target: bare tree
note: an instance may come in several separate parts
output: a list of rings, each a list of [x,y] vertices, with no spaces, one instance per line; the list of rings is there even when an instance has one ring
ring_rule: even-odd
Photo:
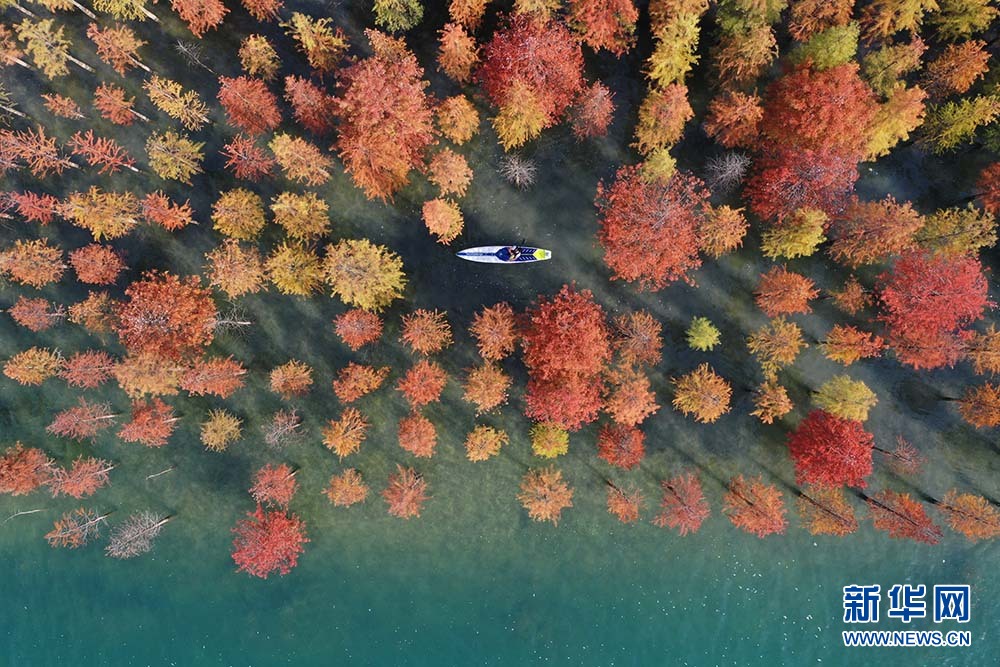
[[[750,157],[745,154],[737,152],[729,152],[719,156],[711,158],[707,161],[705,177],[706,183],[711,190],[718,194],[725,194],[732,191],[741,184],[745,177],[751,163]]]
[[[219,313],[213,322],[213,327],[217,333],[229,333],[238,335],[242,335],[248,327],[252,326],[253,322],[244,310],[236,306],[232,306],[225,313]]]
[[[302,424],[302,419],[296,409],[290,410],[280,410],[275,413],[270,423],[262,426],[265,442],[273,448],[282,448],[302,435],[300,428]]]
[[[204,52],[201,46],[194,42],[186,42],[178,39],[174,47],[176,52],[187,60],[191,66],[198,66],[213,74],[217,73],[203,62]]]
[[[171,517],[147,511],[132,515],[112,530],[106,550],[106,554],[110,557],[122,559],[132,558],[148,552],[152,549],[154,540]]]
[[[534,161],[512,153],[501,158],[499,172],[510,184],[522,190],[526,190],[533,186],[536,180],[537,174],[537,168]]]

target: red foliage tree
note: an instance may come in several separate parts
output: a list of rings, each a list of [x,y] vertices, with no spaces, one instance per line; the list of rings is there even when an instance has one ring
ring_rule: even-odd
[[[415,409],[439,400],[447,382],[447,374],[441,366],[434,362],[427,360],[421,360],[408,370],[397,384],[397,388],[406,398],[411,407]]]
[[[603,427],[599,432],[597,444],[599,456],[610,464],[628,470],[633,468],[641,462],[645,455],[644,435],[637,427],[616,424]]]
[[[226,113],[228,119],[231,124],[252,135],[259,135],[277,128],[281,122],[281,116],[276,96],[268,90],[267,86],[263,80],[245,76],[235,78],[219,77],[220,88],[218,94],[218,99]]]
[[[178,359],[197,353],[212,341],[214,324],[217,314],[210,290],[202,287],[197,277],[181,278],[169,273],[149,272],[140,280],[132,283],[125,291],[126,299],[116,307],[117,329],[120,341],[130,352],[151,354],[167,358]]]
[[[803,207],[818,208],[832,215],[857,180],[856,165],[865,156],[870,127],[878,110],[874,93],[858,75],[858,67],[854,62],[817,71],[806,62],[779,78],[768,87],[764,100],[764,113],[759,125],[758,150],[760,154],[747,188],[752,210],[760,217],[780,219]]]
[[[340,72],[342,91],[337,103],[340,124],[336,149],[356,184],[363,189],[369,198],[388,199],[409,181],[409,172],[422,164],[425,150],[434,140],[433,115],[429,98],[425,90],[428,84],[422,80],[423,72],[415,57],[406,47],[403,41],[369,30],[367,34],[374,52],[372,56],[358,61]]]
[[[200,38],[209,30],[216,27],[222,23],[224,17],[229,11],[221,0],[171,0],[171,5],[181,19],[186,22],[193,35]]]
[[[844,485],[862,488],[866,486],[865,478],[872,473],[872,454],[874,443],[873,435],[865,431],[861,422],[842,418],[822,410],[814,410],[807,415],[793,432],[789,434],[787,442],[790,454],[795,463],[797,484],[805,483],[831,487]]]
[[[90,165],[99,167],[98,174],[113,174],[124,168],[134,171],[138,171],[135,167],[135,161],[122,146],[112,139],[108,138],[96,137],[91,129],[85,133],[81,132],[74,133],[67,144],[73,154],[81,157]]]
[[[111,378],[115,365],[115,360],[106,352],[99,350],[89,350],[76,353],[68,359],[59,374],[70,386],[84,388],[95,388]]]
[[[155,397],[148,401],[143,400],[132,402],[131,420],[122,426],[118,434],[124,441],[139,443],[149,447],[160,447],[166,445],[169,438],[175,429],[180,418],[174,416],[172,408],[161,400]]]
[[[804,208],[818,209],[832,215],[843,207],[858,178],[857,165],[858,159],[828,150],[815,150],[775,146],[757,158],[743,194],[749,202],[751,210],[760,218],[781,220]]]
[[[255,473],[253,484],[249,491],[251,495],[258,504],[270,504],[286,510],[298,488],[298,484],[295,478],[295,472],[287,464],[266,464]]]
[[[355,308],[344,313],[336,318],[333,323],[336,334],[352,351],[356,351],[365,345],[377,341],[382,334],[383,322],[377,314],[359,308]]]
[[[509,104],[518,91],[529,91],[543,117],[543,127],[550,127],[559,121],[583,87],[583,59],[580,47],[567,28],[559,22],[519,13],[510,19],[507,25],[496,31],[483,51],[483,63],[475,74],[493,105],[502,108]]]
[[[6,493],[14,495],[24,495],[29,493],[49,481],[54,467],[53,463],[41,449],[33,448],[26,448],[19,442],[12,447],[7,449],[0,458],[0,493]]]
[[[275,164],[275,160],[262,148],[256,145],[253,138],[242,135],[238,135],[222,148],[221,155],[227,159],[225,167],[233,172],[234,176],[239,179],[255,181],[270,175]]]
[[[54,469],[51,479],[48,483],[53,496],[66,495],[77,499],[91,495],[108,483],[110,471],[115,467],[110,462],[92,457],[80,457],[75,460],[69,469],[61,468]]]
[[[290,75],[285,78],[285,100],[292,106],[294,119],[305,129],[316,134],[328,134],[333,128],[333,121],[336,110],[336,100],[323,89],[306,78]]]
[[[180,381],[180,387],[191,394],[199,396],[208,395],[214,395],[223,398],[227,398],[244,385],[244,377],[248,371],[239,362],[232,358],[208,357],[197,360],[184,373]]]
[[[889,490],[885,490],[866,498],[874,527],[888,533],[890,537],[898,539],[908,539],[929,544],[937,544],[943,535],[941,529],[933,523],[922,505],[908,494],[899,493]]]
[[[433,456],[437,441],[437,432],[432,422],[418,413],[414,412],[400,420],[398,430],[398,438],[400,447],[418,457],[427,458]]]
[[[1000,214],[1000,162],[995,162],[986,166],[982,171],[977,181],[978,197],[981,204],[986,211],[995,216]]]
[[[936,255],[923,252],[911,252],[902,256],[891,269],[878,277],[878,293],[882,311],[879,317],[889,329],[889,345],[904,363],[919,368],[931,368],[953,363],[962,347],[960,329],[981,318],[985,309],[994,305],[988,299],[988,285],[979,261],[973,257]]]
[[[59,203],[59,199],[49,194],[29,192],[17,193],[13,192],[8,195],[17,208],[19,214],[29,221],[47,225],[55,219]]]
[[[114,124],[127,126],[132,124],[136,118],[149,119],[134,110],[134,97],[128,98],[124,89],[111,84],[101,83],[95,91],[94,96],[94,106],[102,116]]]
[[[652,520],[656,526],[676,529],[681,536],[697,532],[710,513],[710,508],[705,498],[699,478],[693,472],[686,472],[661,482],[662,496],[659,514]]]
[[[786,511],[781,493],[775,486],[764,484],[760,477],[748,480],[740,474],[731,480],[724,498],[724,509],[733,525],[762,538],[770,534],[783,534],[787,527]]]
[[[85,398],[80,398],[77,406],[58,412],[52,422],[45,430],[55,435],[81,440],[93,438],[102,430],[111,426],[117,415],[112,414],[110,405],[90,403]]]
[[[389,484],[382,494],[388,505],[388,514],[402,518],[419,517],[424,503],[427,499],[427,484],[425,479],[412,468],[405,468],[397,464],[397,471],[389,476]]]
[[[141,209],[142,215],[148,222],[159,225],[168,231],[177,231],[194,222],[192,209],[187,199],[182,205],[171,201],[163,192],[157,191],[148,194],[141,200]]]
[[[638,11],[633,0],[570,0],[568,21],[580,35],[582,41],[594,50],[605,49],[619,57],[631,47]]]
[[[579,140],[606,135],[615,109],[612,91],[598,81],[581,90],[570,112],[574,136]]]
[[[786,314],[811,312],[809,301],[819,296],[819,290],[815,288],[813,281],[803,275],[788,271],[786,267],[773,266],[767,273],[762,274],[754,294],[756,304],[770,317]]]
[[[875,95],[858,74],[858,64],[849,63],[822,70],[814,69],[807,63],[795,68],[769,85],[764,98],[764,113],[760,123],[758,142],[761,147],[774,143],[782,146],[813,150],[831,150],[837,153],[859,157],[864,154],[868,137],[866,130],[871,125],[877,111]]]
[[[608,187],[603,182],[598,185],[596,204],[599,218],[598,238],[604,250],[604,260],[611,270],[614,278],[639,283],[640,288],[656,291],[679,279],[690,281],[687,272],[700,266],[698,254],[698,223],[708,203],[708,192],[697,177],[678,171],[667,182],[645,179],[638,166],[624,166],[618,170],[613,183]]]
[[[12,318],[20,325],[34,332],[43,331],[53,326],[62,320],[66,314],[63,306],[55,306],[43,298],[29,298],[21,296],[8,311]]]
[[[76,273],[79,280],[84,283],[105,285],[115,283],[120,273],[126,267],[120,256],[112,247],[98,244],[91,244],[70,252],[69,261]]]
[[[275,571],[282,575],[288,574],[297,564],[298,558],[304,550],[303,545],[309,541],[305,532],[305,524],[296,515],[278,511],[265,512],[259,504],[255,512],[248,513],[247,518],[239,521],[233,530],[236,536],[233,543],[232,557],[239,570],[261,578],[266,578]]]
[[[540,299],[528,312],[523,336],[524,362],[528,368],[530,378],[527,391],[527,415],[537,421],[553,421],[572,431],[595,419],[600,408],[604,384],[603,371],[611,355],[610,335],[604,311],[593,299],[589,291],[565,285],[553,299]]]

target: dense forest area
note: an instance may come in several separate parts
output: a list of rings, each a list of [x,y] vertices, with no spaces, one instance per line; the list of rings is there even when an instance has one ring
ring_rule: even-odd
[[[866,423],[882,397],[853,371],[861,366],[929,377],[946,369],[961,380],[934,396],[964,428],[987,432],[1000,426],[1000,332],[991,321],[990,262],[1000,204],[1000,83],[994,63],[998,8],[989,0],[521,0],[510,2],[383,0],[348,8],[287,8],[281,0],[171,0],[169,6],[137,0],[3,0],[0,166],[2,316],[14,324],[3,364],[7,415],[44,414],[32,441],[3,443],[0,493],[72,500],[41,535],[54,547],[79,548],[101,539],[113,559],[144,555],[183,513],[101,502],[105,488],[121,479],[154,484],[168,476],[183,486],[192,466],[133,469],[118,457],[200,440],[196,461],[254,454],[267,460],[240,482],[248,494],[232,536],[236,569],[258,577],[291,572],[310,539],[298,499],[323,492],[329,513],[376,502],[401,520],[433,512],[435,490],[424,475],[441,449],[460,447],[468,467],[488,467],[527,434],[520,486],[508,492],[532,520],[557,524],[581,493],[600,493],[613,522],[647,522],[688,536],[717,510],[736,528],[760,537],[786,532],[792,519],[815,535],[849,536],[866,521],[891,537],[936,544],[948,528],[971,542],[1000,536],[997,489],[908,486],[928,462],[919,436],[876,437]],[[422,226],[446,263],[469,238],[495,240],[468,212],[471,189],[491,171],[514,194],[552,185],[532,152],[556,139],[619,160],[592,181],[593,232],[582,222],[574,228],[599,250],[604,265],[572,267],[555,246],[544,271],[556,271],[563,286],[524,303],[484,302],[472,314],[422,305],[425,294],[459,287],[417,280],[428,250],[388,237],[373,224],[351,226],[332,184],[346,178],[364,200],[417,213],[384,224]],[[697,465],[645,470],[648,425],[663,419],[688,419],[705,438],[738,411],[783,434],[794,486],[752,469],[727,477],[715,499]],[[765,320],[756,326],[697,313],[679,329],[651,309],[611,306],[577,283],[581,272],[596,271],[615,291],[670,302],[675,289],[699,289],[699,270],[725,260],[759,267],[748,302]],[[862,175],[920,155],[949,174],[923,174],[933,195],[911,201],[857,187]],[[318,330],[274,322],[280,304],[322,302],[338,309]],[[575,489],[559,465],[571,449],[584,455],[597,485]],[[807,347],[841,368],[834,376],[815,380],[795,367]],[[322,451],[324,487],[302,481],[296,451]],[[280,347],[286,335],[323,341],[314,359],[293,358]],[[392,425],[396,441],[369,437],[393,404],[406,410]],[[378,477],[357,462],[366,448],[388,456]],[[597,149],[615,127],[629,136],[618,153]],[[868,484],[880,469],[902,483],[875,489]],[[58,386],[64,402],[36,401],[42,387]],[[664,358],[665,338],[687,348],[681,358]],[[637,480],[650,473],[657,479],[655,498]],[[822,307],[822,331],[802,323]],[[444,415],[474,413],[471,426]],[[264,327],[277,332],[263,341],[251,332]],[[7,521],[44,511],[18,509]]]

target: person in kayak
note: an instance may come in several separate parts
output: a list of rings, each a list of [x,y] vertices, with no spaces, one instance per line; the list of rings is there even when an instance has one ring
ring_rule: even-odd
[[[505,262],[516,262],[522,254],[522,249],[517,246],[508,246],[500,249],[497,253],[498,258]]]

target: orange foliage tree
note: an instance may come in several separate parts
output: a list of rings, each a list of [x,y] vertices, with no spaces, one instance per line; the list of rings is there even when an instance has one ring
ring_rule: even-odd
[[[655,394],[652,390],[649,379],[644,373],[631,368],[626,368],[614,371],[610,375],[612,386],[606,401],[605,409],[615,422],[627,426],[634,426],[639,424],[659,409]]]
[[[80,440],[93,439],[102,430],[111,426],[117,415],[112,413],[110,405],[105,403],[90,403],[85,398],[80,398],[77,406],[58,412],[53,421],[46,427],[46,431],[55,435]]]
[[[307,394],[313,383],[312,370],[307,364],[296,360],[291,360],[286,363],[273,369],[270,374],[270,386],[271,390],[286,399]]]
[[[704,495],[699,478],[693,472],[684,472],[661,482],[662,495],[659,514],[652,520],[656,526],[676,529],[681,536],[698,531],[710,514],[710,507]]]
[[[336,149],[356,184],[363,189],[369,198],[388,199],[408,182],[410,171],[422,164],[425,150],[434,140],[433,113],[425,89],[428,84],[421,79],[423,72],[416,59],[401,39],[395,39],[370,29],[366,33],[374,53],[339,72],[342,89],[337,106],[340,125]]]
[[[876,529],[887,532],[891,538],[906,539],[929,544],[937,544],[942,536],[942,531],[927,514],[923,506],[909,495],[888,490],[884,490],[872,496],[865,496],[870,512],[873,525]]]
[[[213,329],[217,311],[209,290],[201,287],[198,277],[181,278],[169,273],[149,272],[140,280],[132,283],[125,291],[126,300],[116,307],[117,332],[123,345],[132,352],[145,353],[176,359],[195,354],[211,343],[214,336]]]
[[[639,489],[633,485],[622,488],[608,482],[606,503],[609,513],[613,515],[623,523],[634,523],[638,521],[644,501],[643,495]]]
[[[468,460],[476,462],[486,460],[498,454],[503,446],[507,444],[509,439],[506,433],[485,425],[477,425],[467,436],[464,444]]]
[[[244,385],[244,377],[248,372],[240,363],[231,357],[206,357],[197,360],[185,370],[179,380],[179,386],[185,391],[195,396],[213,395],[223,398],[227,398]]]
[[[291,467],[286,464],[266,464],[255,473],[252,486],[249,490],[250,494],[259,505],[272,505],[282,509],[286,509],[297,491],[298,485],[295,474]]]
[[[264,80],[243,76],[235,78],[219,77],[220,88],[218,94],[218,99],[224,110],[230,123],[240,129],[252,135],[259,135],[277,128],[281,122],[281,116],[276,96],[269,91]]]
[[[419,309],[411,313],[403,316],[401,341],[408,345],[413,351],[426,355],[438,352],[451,345],[453,340],[450,326],[448,323],[446,313],[437,310],[431,311],[423,309]]]
[[[492,411],[507,402],[509,389],[512,383],[510,376],[503,372],[496,364],[486,363],[469,370],[464,387],[464,399],[476,406],[477,415]]]
[[[732,391],[731,386],[722,377],[715,373],[707,363],[703,363],[691,372],[674,380],[675,395],[673,401],[673,406],[685,414],[692,416],[700,423],[712,423],[729,411]]]
[[[59,374],[70,386],[82,388],[95,388],[111,378],[115,363],[114,359],[106,352],[99,350],[88,350],[81,352],[77,352],[68,359]]]
[[[369,424],[360,411],[352,407],[347,407],[342,413],[339,420],[329,420],[327,424],[322,430],[323,442],[326,447],[335,453],[342,459],[347,456],[358,451],[366,436]]]
[[[13,495],[24,495],[49,482],[54,469],[54,464],[42,450],[37,448],[26,448],[20,442],[5,450],[0,458],[0,493],[5,493]]]
[[[785,266],[773,266],[768,272],[761,275],[760,280],[754,293],[756,304],[770,317],[786,314],[811,312],[809,301],[819,296],[819,290],[815,288],[813,281],[803,275],[789,271]]]
[[[338,316],[333,322],[335,331],[338,336],[352,351],[356,351],[365,345],[377,341],[382,334],[383,324],[381,318],[376,314],[356,307]]]
[[[781,493],[775,486],[765,484],[760,477],[753,479],[746,479],[741,474],[731,479],[724,497],[724,510],[734,526],[762,538],[770,534],[783,534],[787,527],[786,511]]]
[[[333,127],[333,120],[335,113],[336,100],[322,88],[305,78],[292,75],[285,77],[285,99],[291,105],[295,120],[304,128],[312,133],[321,135],[329,133]]]
[[[398,439],[400,447],[417,457],[428,458],[433,456],[437,443],[437,434],[436,429],[431,421],[419,413],[414,412],[400,420],[398,427]]]
[[[478,49],[474,38],[462,25],[455,23],[446,23],[439,33],[439,45],[437,59],[439,69],[458,83],[466,83],[471,80],[473,67],[479,62]]]
[[[800,493],[796,502],[797,508],[804,525],[809,532],[815,535],[824,534],[828,535],[843,536],[855,532],[858,527],[858,522],[853,509],[847,501],[841,488],[817,486],[808,489]]]
[[[477,312],[470,327],[470,332],[476,340],[479,353],[485,360],[498,361],[510,355],[514,350],[518,337],[514,312],[510,305],[505,302],[501,302]]]
[[[597,443],[599,456],[610,464],[628,470],[633,468],[641,462],[645,455],[644,435],[637,427],[616,424],[602,427],[599,433]]]
[[[42,384],[45,380],[57,374],[63,367],[64,359],[58,352],[54,352],[46,348],[32,347],[18,353],[8,359],[4,366],[4,375],[23,385],[34,386]]]
[[[376,367],[349,362],[347,366],[340,370],[337,377],[333,382],[333,391],[342,403],[350,403],[379,388],[387,377],[390,371],[389,367]]]
[[[614,346],[623,362],[627,364],[646,365],[651,366],[659,363],[662,355],[662,325],[649,313],[645,311],[638,311],[620,316],[614,320]]]
[[[557,525],[563,510],[572,506],[573,489],[563,480],[562,473],[554,468],[528,470],[522,479],[518,499],[528,512],[530,518],[535,521],[549,521]]]
[[[58,305],[54,305],[45,299],[39,298],[29,298],[21,296],[7,312],[20,325],[34,332],[43,331],[59,323],[66,315],[64,308]]]
[[[201,37],[209,30],[215,28],[221,24],[228,10],[221,0],[170,0],[172,8],[176,11],[179,17],[188,25],[189,29],[195,37]]]
[[[33,287],[38,288],[59,280],[65,270],[62,251],[41,238],[29,241],[17,240],[13,246],[0,252],[0,274],[16,282]]]
[[[132,402],[131,420],[122,426],[119,435],[125,442],[136,442],[149,447],[160,447],[166,445],[169,438],[175,429],[180,418],[174,415],[171,407],[158,398],[154,398],[148,401],[143,400]]]
[[[118,276],[125,267],[120,255],[111,247],[98,244],[91,244],[70,252],[69,261],[81,282],[92,284],[112,284],[117,281]]]
[[[723,146],[728,148],[743,147],[751,147],[757,136],[758,125],[763,117],[763,110],[760,97],[754,94],[748,94],[735,90],[725,90],[714,98],[709,104],[707,117],[704,123],[705,131]]]
[[[447,382],[447,375],[443,368],[435,362],[427,360],[421,360],[411,367],[397,383],[397,388],[404,396],[412,408],[415,409],[439,400]]]
[[[79,499],[86,496],[90,496],[109,482],[109,473],[115,468],[109,461],[95,458],[82,456],[74,460],[70,468],[55,468],[49,483],[50,491],[54,497],[64,495]]]
[[[633,45],[635,26],[638,16],[638,10],[633,0],[570,0],[568,19],[570,25],[580,36],[582,42],[595,50],[605,49],[619,57]]]
[[[995,507],[984,497],[966,493],[960,493],[953,489],[946,493],[943,499],[937,502],[937,506],[945,516],[950,527],[965,536],[969,541],[974,542],[983,539],[991,539],[1000,536],[1000,511]]]
[[[387,487],[383,490],[382,495],[388,506],[389,515],[407,519],[420,516],[423,505],[428,498],[426,480],[412,468],[405,468],[397,464],[397,469],[395,473],[390,474]]]
[[[324,492],[334,506],[350,506],[364,501],[368,496],[370,489],[364,482],[359,472],[355,469],[351,468],[345,470],[339,475],[335,475],[331,477],[328,488]]]

